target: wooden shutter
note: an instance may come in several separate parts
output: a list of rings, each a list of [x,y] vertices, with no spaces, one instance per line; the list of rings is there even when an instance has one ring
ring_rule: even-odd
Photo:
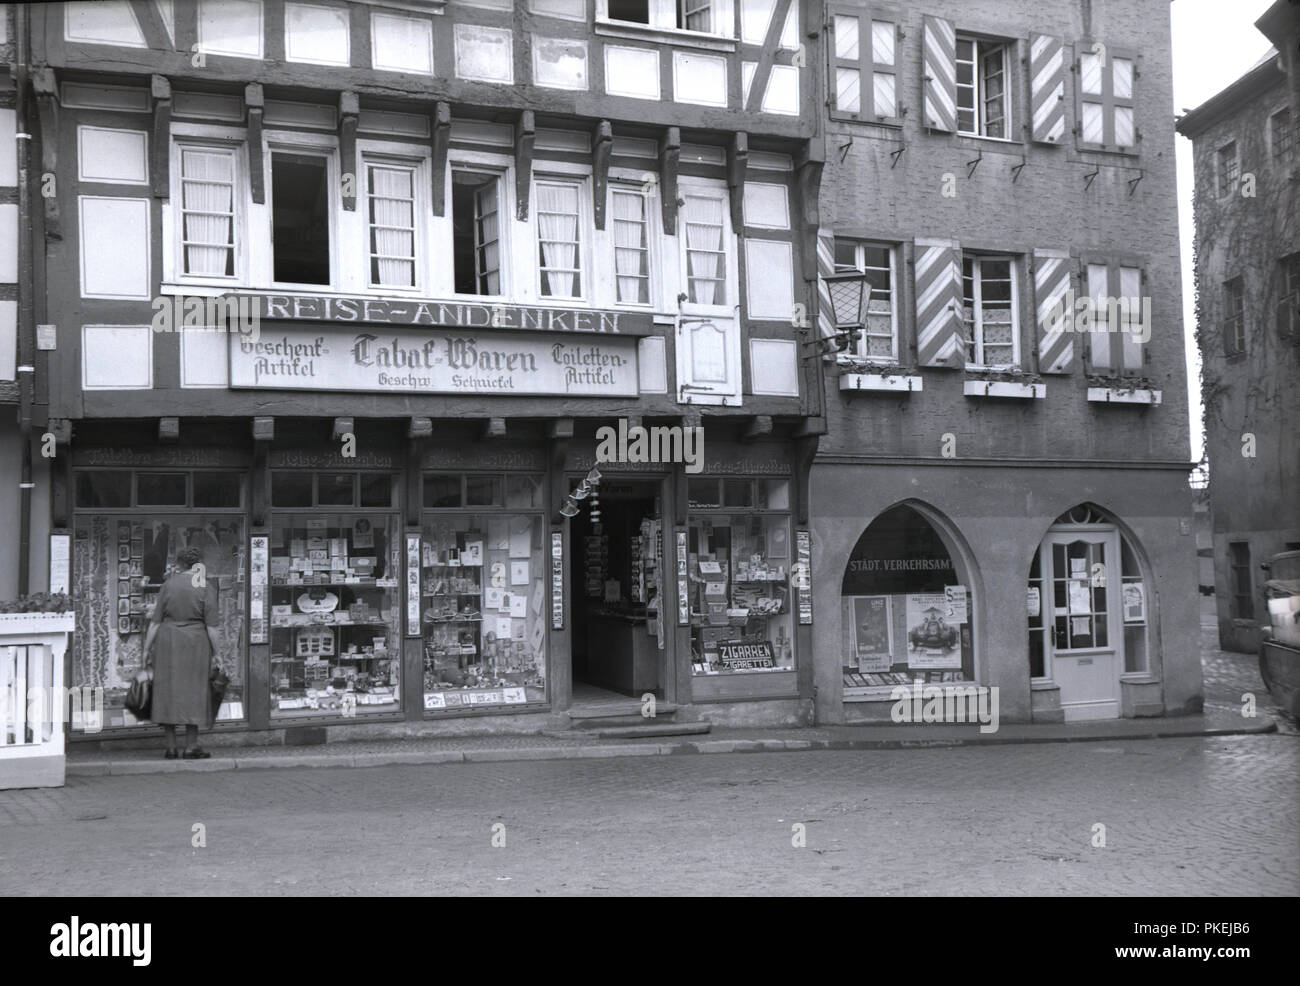
[[[831,32],[831,43],[827,46],[830,62],[828,82],[832,113],[836,116],[852,119],[873,119],[870,20],[869,12],[862,8],[836,5],[828,9]]]
[[[824,278],[828,275],[835,273],[834,254],[834,235],[830,229],[822,228],[817,231],[817,257],[818,279],[817,315],[819,335],[827,344],[831,351],[825,354],[827,359],[834,359],[836,354],[831,346],[832,338],[837,330],[828,283]]]
[[[1031,33],[1030,44],[1030,78],[1031,88],[1032,140],[1041,143],[1057,143],[1061,141],[1065,128],[1065,73],[1063,45],[1060,38]]]
[[[1033,251],[1034,277],[1034,293],[1036,309],[1039,372],[1051,374],[1072,372],[1074,358],[1074,337],[1073,312],[1067,310],[1067,295],[1070,285],[1070,264],[1068,251],[1043,249]]]
[[[935,130],[953,132],[957,130],[956,109],[956,46],[955,30],[952,21],[926,14],[923,29],[924,105],[925,126]]]
[[[1076,47],[1076,92],[1078,109],[1077,130],[1081,147],[1108,150],[1126,150],[1135,148],[1140,137],[1136,129],[1134,91],[1138,75],[1137,59],[1131,51],[1081,41]],[[1117,77],[1116,62],[1123,62],[1122,77]],[[1117,126],[1117,118],[1121,112],[1124,116],[1124,126]]]
[[[962,292],[960,247],[955,241],[916,239],[914,273],[918,361],[921,365],[960,368],[966,363],[962,336]]]

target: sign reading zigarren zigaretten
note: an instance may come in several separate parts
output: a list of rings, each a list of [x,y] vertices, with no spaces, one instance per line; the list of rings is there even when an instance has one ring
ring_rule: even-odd
[[[393,328],[356,331],[321,331],[309,326],[286,326],[269,332],[265,326],[259,338],[230,333],[230,387],[235,388],[519,395],[630,396],[639,393],[635,337],[565,338],[535,334],[490,333]]]

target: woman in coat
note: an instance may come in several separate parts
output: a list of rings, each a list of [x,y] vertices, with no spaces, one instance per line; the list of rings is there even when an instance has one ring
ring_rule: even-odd
[[[147,660],[153,669],[152,720],[164,726],[167,742],[166,759],[177,759],[176,726],[183,723],[186,727],[183,757],[187,759],[204,759],[212,755],[197,745],[198,727],[211,727],[210,670],[219,642],[216,626],[218,619],[218,601],[216,585],[208,582],[201,564],[202,552],[192,545],[181,550],[176,557],[181,569],[165,581],[160,590],[144,645]]]

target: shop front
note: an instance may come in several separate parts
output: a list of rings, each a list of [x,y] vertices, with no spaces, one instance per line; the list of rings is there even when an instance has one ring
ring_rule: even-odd
[[[549,421],[510,421],[511,437],[485,442],[470,423],[445,421],[425,437],[400,439],[410,419],[356,419],[350,423],[356,449],[333,439],[331,419],[285,418],[261,441],[246,417],[211,426],[205,441],[191,445],[91,445],[77,445],[70,468],[73,585],[77,620],[70,683],[105,688],[104,732],[86,739],[150,734],[122,705],[127,687],[144,664],[143,642],[159,588],[184,547],[198,546],[218,593],[219,662],[232,681],[215,726],[221,732],[281,731],[291,741],[353,727],[496,716],[482,728],[527,732],[567,723],[565,709],[604,698],[656,698],[720,722],[807,722],[809,633],[812,617],[807,534],[796,523],[800,493],[793,442],[744,443],[716,436],[701,463],[597,461],[595,435],[606,419],[584,419],[558,439]]]

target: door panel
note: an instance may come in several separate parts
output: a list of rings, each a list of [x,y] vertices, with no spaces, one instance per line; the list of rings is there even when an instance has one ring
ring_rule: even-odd
[[[1052,678],[1060,688],[1060,701],[1067,721],[1119,717],[1119,677],[1122,666],[1122,637],[1118,636],[1115,623],[1118,610],[1119,568],[1119,542],[1115,531],[1092,532],[1055,532],[1048,535],[1043,561],[1049,601],[1051,606],[1048,641],[1052,656]]]
[[[729,200],[726,188],[719,183],[689,184],[683,181],[682,206],[679,215],[679,233],[682,294],[677,334],[679,402],[736,405],[741,403],[741,379],[735,243],[729,217]]]

